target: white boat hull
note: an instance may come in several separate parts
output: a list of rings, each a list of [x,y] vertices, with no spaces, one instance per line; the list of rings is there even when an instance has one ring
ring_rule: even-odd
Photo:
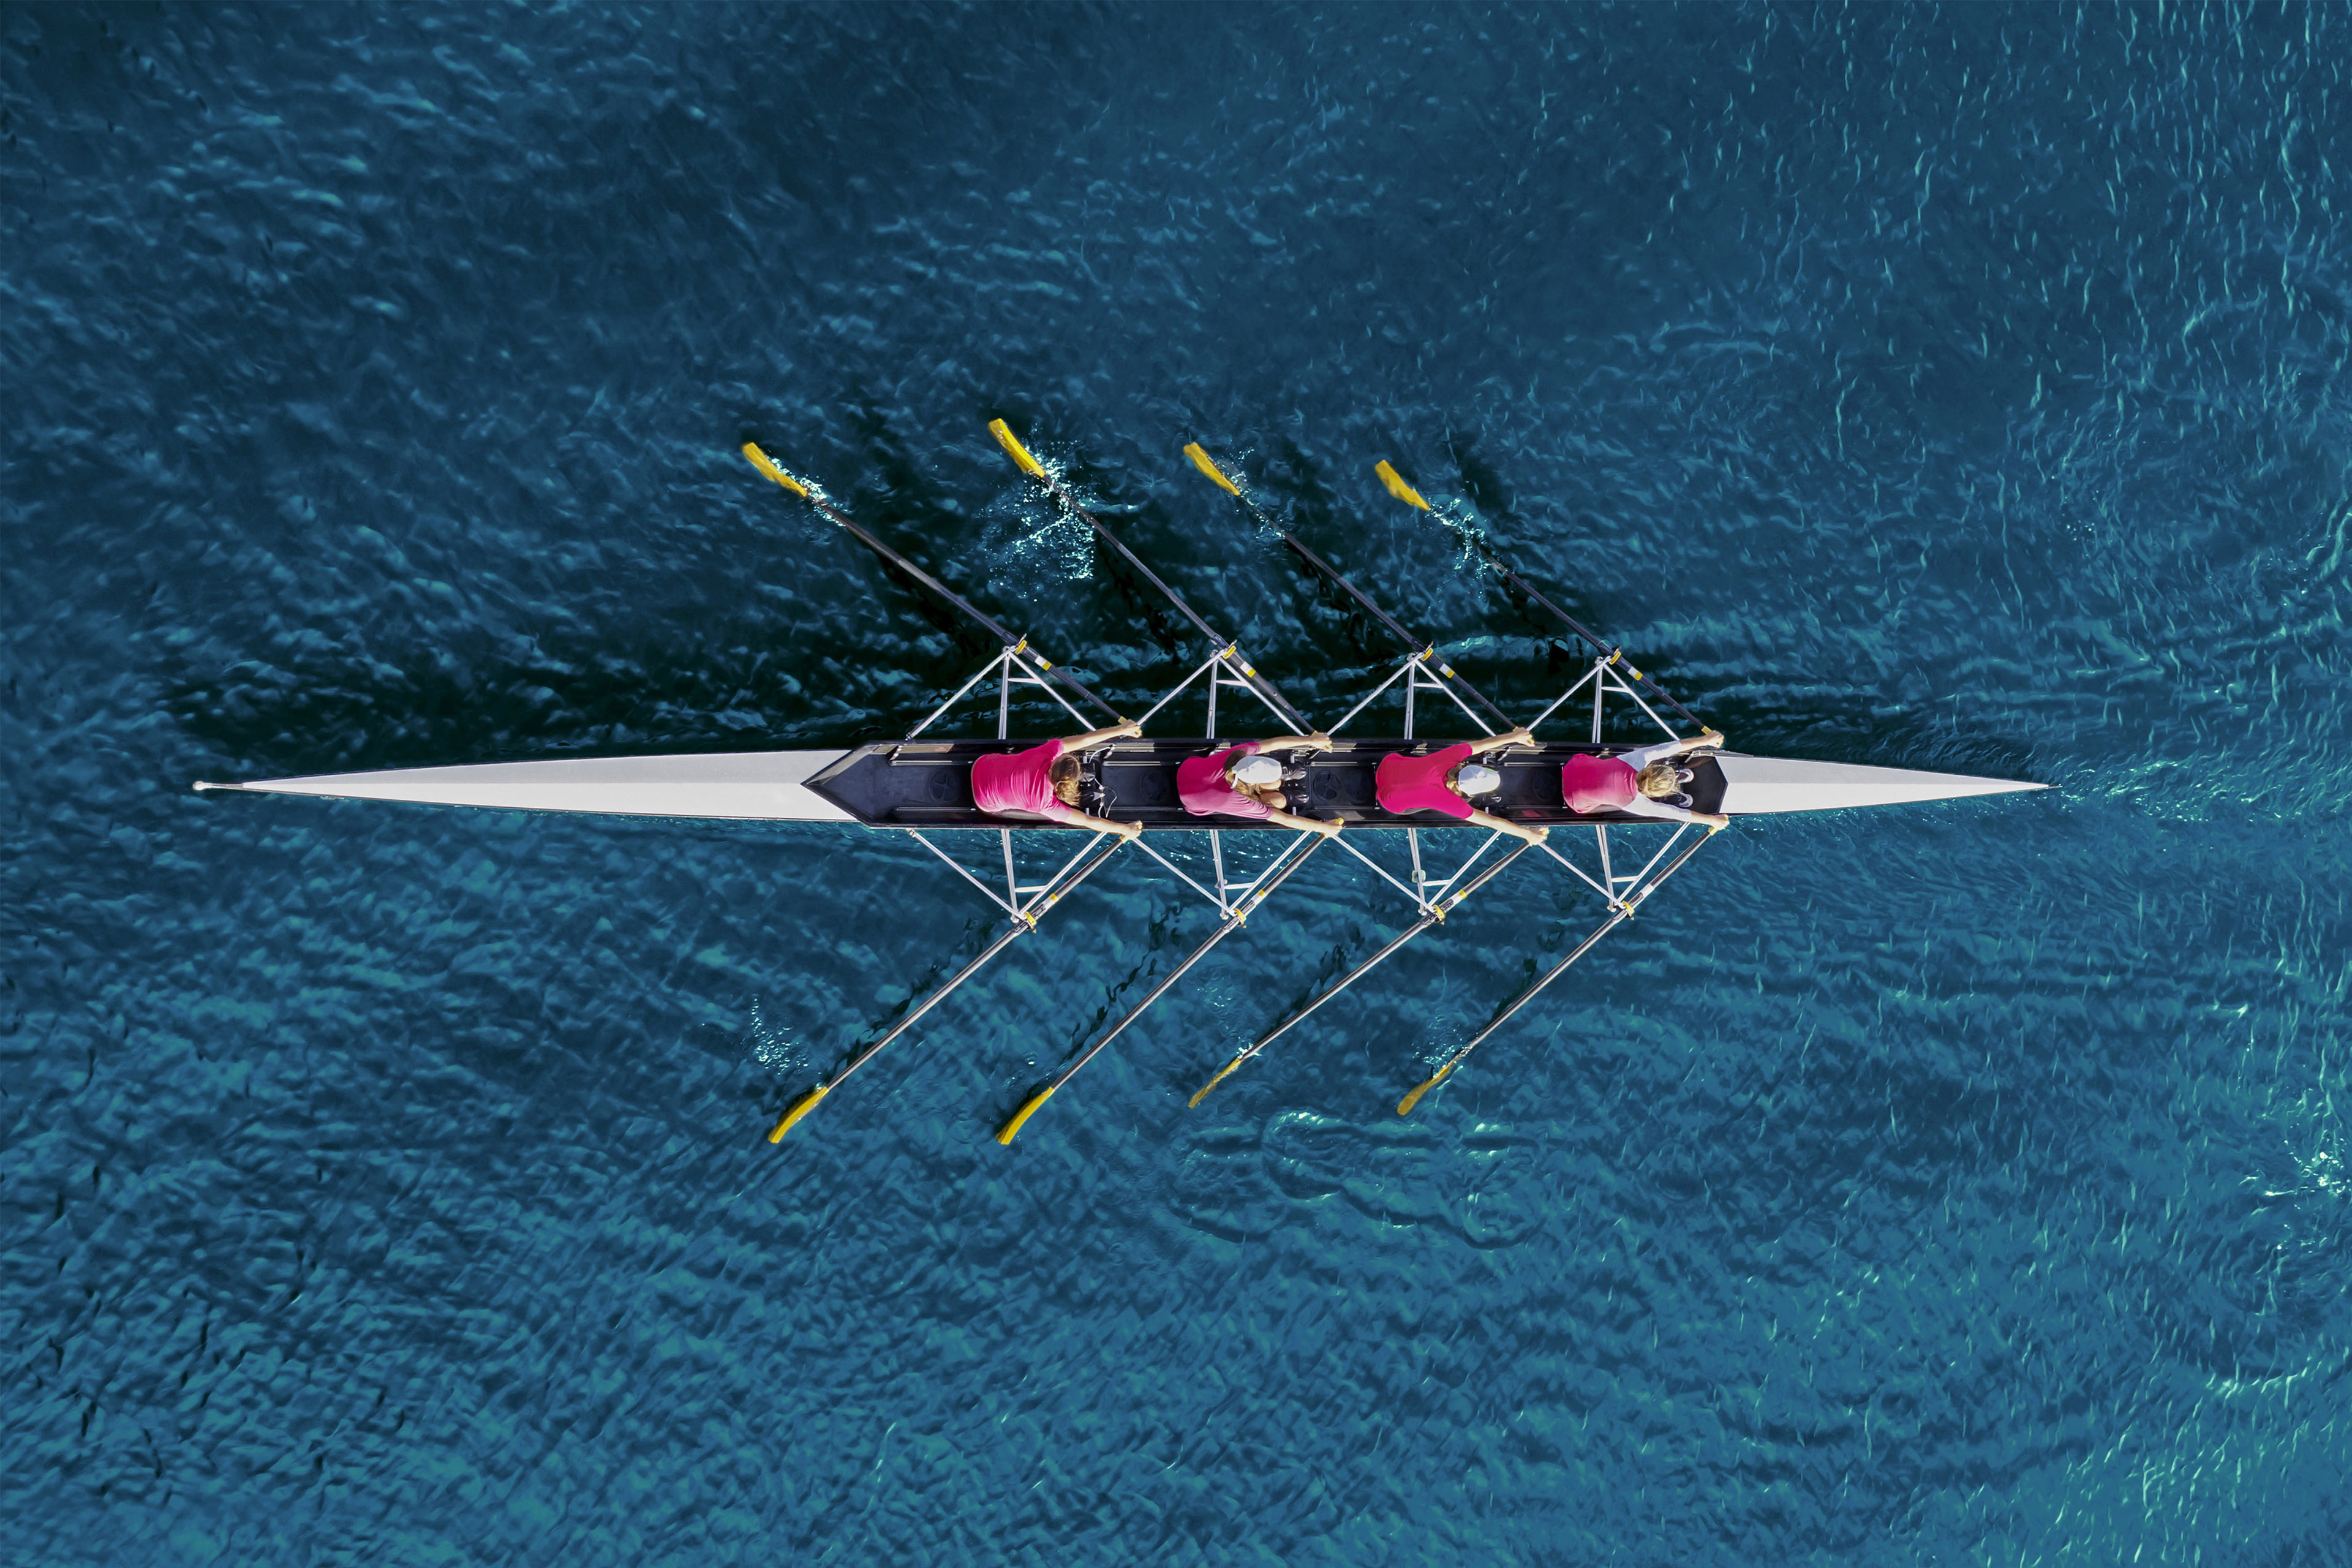
[[[804,787],[805,781],[846,754],[839,750],[553,760],[296,777],[235,784],[198,783],[199,791],[231,790],[500,809],[690,818],[852,823],[851,815]]]
[[[849,754],[840,750],[552,760],[285,778],[236,784],[198,783],[196,788],[505,809],[709,819],[851,823],[858,818],[806,786],[807,781]],[[1725,754],[1717,759],[1727,779],[1722,811],[1734,816],[1771,815],[1937,801],[2038,790],[2046,786],[2027,783],[1841,763]]]

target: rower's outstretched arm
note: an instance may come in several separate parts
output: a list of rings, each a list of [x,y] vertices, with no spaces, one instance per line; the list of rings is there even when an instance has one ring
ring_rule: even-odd
[[[1335,817],[1326,820],[1319,820],[1297,815],[1277,808],[1268,808],[1268,819],[1283,826],[1300,831],[1315,833],[1327,837],[1337,837],[1345,826],[1341,818]]]
[[[1653,763],[1698,750],[1721,747],[1725,738],[1720,731],[1709,730],[1691,740],[1670,740],[1617,753],[1617,759],[1638,771]]]
[[[1311,734],[1277,736],[1256,742],[1259,752],[1308,749],[1318,751],[1328,751],[1332,744],[1331,737],[1327,733],[1318,731]]]
[[[1082,827],[1097,832],[1116,835],[1123,838],[1131,839],[1139,837],[1144,829],[1139,822],[1125,823],[1094,816],[1072,807],[1064,807],[1053,816],[1055,820],[1068,826]]]
[[[1477,826],[1503,833],[1530,845],[1538,845],[1546,842],[1549,829],[1540,826],[1530,826],[1506,819],[1474,807],[1468,819]]]
[[[1661,821],[1696,822],[1714,831],[1728,826],[1729,817],[1722,814],[1699,812],[1636,795],[1635,798],[1621,808],[1629,814]]]
[[[1143,733],[1140,721],[1129,721],[1116,726],[1072,736],[1063,737],[1061,742],[1066,752],[1079,752],[1115,740],[1136,737]]]

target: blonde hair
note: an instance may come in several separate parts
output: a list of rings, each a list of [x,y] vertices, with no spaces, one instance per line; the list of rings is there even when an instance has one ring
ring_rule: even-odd
[[[1655,799],[1673,795],[1681,792],[1680,771],[1672,762],[1659,762],[1643,768],[1637,776],[1637,787],[1643,796]]]
[[[1081,798],[1080,763],[1077,756],[1066,753],[1055,758],[1049,771],[1049,777],[1055,795],[1063,805],[1074,807],[1078,805]]]

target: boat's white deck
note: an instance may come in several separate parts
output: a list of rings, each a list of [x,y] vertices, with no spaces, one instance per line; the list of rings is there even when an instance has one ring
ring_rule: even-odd
[[[1864,765],[1748,756],[1724,752],[1717,756],[1727,783],[1721,809],[1727,815],[1757,815],[1815,811],[1914,803],[2032,791],[2048,787],[2038,784]]]
[[[803,786],[805,781],[845,754],[839,751],[806,751],[537,761],[286,778],[239,784],[198,784],[198,790],[222,789],[493,808],[699,818],[850,823],[854,817]]]

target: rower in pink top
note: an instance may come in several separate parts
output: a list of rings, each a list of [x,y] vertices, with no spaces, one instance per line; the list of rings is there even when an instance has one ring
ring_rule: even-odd
[[[1319,732],[1308,735],[1290,735],[1255,742],[1241,742],[1209,754],[1184,759],[1177,768],[1179,802],[1192,816],[1223,816],[1275,822],[1285,826],[1334,837],[1344,826],[1339,818],[1322,821],[1290,814],[1279,787],[1283,772],[1279,761],[1268,752],[1298,750],[1328,751],[1332,743],[1329,735]]]
[[[1081,752],[1108,742],[1140,735],[1141,724],[1130,722],[1111,728],[1046,742],[1020,752],[983,755],[973,763],[971,780],[974,805],[982,812],[996,816],[1055,823],[1133,838],[1143,831],[1140,823],[1120,823],[1078,811]]]
[[[1563,765],[1561,778],[1563,799],[1570,809],[1580,814],[1612,811],[1660,820],[1700,822],[1715,832],[1729,823],[1723,814],[1695,812],[1683,804],[1682,788],[1691,775],[1678,763],[1696,751],[1721,747],[1725,736],[1711,729],[1692,741],[1675,739],[1606,757],[1580,753]]]
[[[1494,793],[1501,788],[1501,774],[1472,759],[1500,747],[1533,743],[1530,731],[1521,728],[1476,742],[1460,742],[1420,758],[1395,752],[1382,759],[1376,772],[1376,798],[1383,810],[1402,815],[1431,810],[1512,836],[1532,845],[1543,843],[1549,830],[1516,823],[1475,807],[1472,797]]]

